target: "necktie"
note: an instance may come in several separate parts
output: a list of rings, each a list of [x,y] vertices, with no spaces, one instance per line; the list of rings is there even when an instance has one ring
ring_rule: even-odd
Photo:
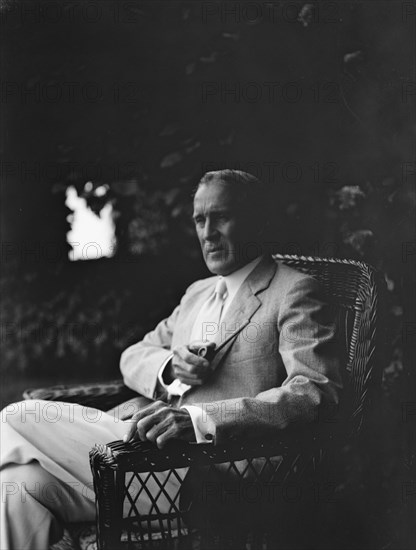
[[[212,341],[214,337],[220,329],[219,325],[224,304],[227,294],[227,288],[225,280],[221,277],[217,282],[214,292],[207,301],[203,304],[194,324],[191,334],[190,342],[196,341]],[[191,386],[182,382],[178,379],[175,379],[170,386],[169,392],[174,395],[183,395]]]
[[[214,292],[208,300],[203,304],[194,324],[191,334],[190,342],[196,341],[213,341],[215,337],[219,332],[219,325],[224,304],[227,294],[227,286],[224,278],[222,276],[217,282]]]

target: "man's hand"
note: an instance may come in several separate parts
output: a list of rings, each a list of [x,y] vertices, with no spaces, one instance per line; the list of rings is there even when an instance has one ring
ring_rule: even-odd
[[[158,448],[163,448],[169,440],[196,441],[195,434],[191,418],[187,410],[173,408],[160,401],[155,402],[135,413],[129,422],[131,422],[131,427],[124,437],[122,441],[127,442],[135,440],[150,441],[156,444]]]
[[[195,342],[187,346],[178,346],[172,349],[173,357],[171,361],[171,376],[178,379],[182,382],[191,386],[202,385],[212,372],[209,361],[206,359],[196,354],[196,350],[204,343]],[[216,344],[205,344],[214,347]]]

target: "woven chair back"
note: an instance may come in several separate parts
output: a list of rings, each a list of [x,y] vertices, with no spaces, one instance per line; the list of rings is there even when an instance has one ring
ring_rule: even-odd
[[[344,393],[349,400],[348,407],[348,415],[353,435],[357,435],[361,428],[370,390],[380,381],[382,360],[380,351],[382,347],[382,329],[380,321],[381,297],[383,286],[380,275],[374,268],[360,261],[330,258],[323,258],[274,254],[274,259],[311,276],[319,281],[328,301],[335,310],[337,333],[345,353],[345,369],[343,374],[347,387]]]

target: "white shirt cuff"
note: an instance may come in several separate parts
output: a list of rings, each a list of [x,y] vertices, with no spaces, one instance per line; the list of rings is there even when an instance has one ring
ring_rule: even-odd
[[[187,384],[182,383],[179,379],[174,379],[172,383],[166,384],[163,379],[163,373],[166,367],[173,356],[171,353],[164,362],[159,370],[158,375],[158,380],[162,387],[167,391],[169,395],[173,395],[182,396],[185,392],[191,388],[191,386]]]
[[[186,409],[190,415],[193,425],[195,433],[197,443],[213,443],[215,436],[215,425],[211,418],[199,407],[191,405],[181,406],[182,409]]]

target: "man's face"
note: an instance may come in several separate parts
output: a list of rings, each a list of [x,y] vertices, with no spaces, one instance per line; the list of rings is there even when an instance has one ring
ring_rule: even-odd
[[[194,200],[194,212],[193,216],[204,259],[208,268],[212,273],[220,275],[227,275],[235,271],[250,261],[258,254],[254,251],[258,248],[246,244],[255,242],[255,234],[252,217],[243,212],[242,208],[237,206],[234,193],[230,186],[218,179],[218,181],[202,184],[197,191]]]

